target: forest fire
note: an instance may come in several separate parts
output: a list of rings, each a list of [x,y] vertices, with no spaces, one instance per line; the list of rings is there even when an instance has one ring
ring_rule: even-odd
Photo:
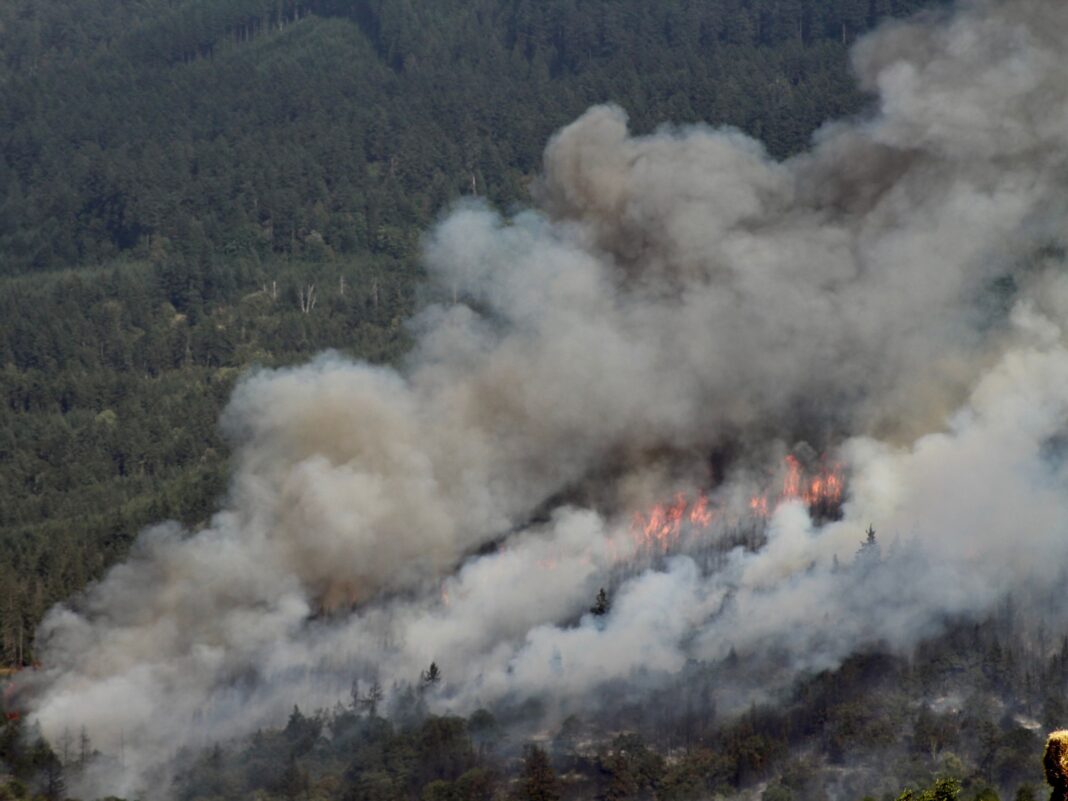
[[[766,493],[752,496],[748,503],[748,512],[751,519],[766,520],[782,503],[801,500],[814,518],[821,520],[836,517],[843,497],[844,483],[841,465],[822,466],[813,471],[806,470],[798,458],[790,454],[784,461],[784,473],[781,491],[776,494]],[[640,547],[665,553],[673,549],[679,542],[684,531],[697,531],[710,528],[718,512],[708,494],[699,494],[695,499],[681,492],[676,494],[670,503],[656,503],[647,513],[635,513],[633,521],[634,538]]]
[[[637,513],[634,518],[634,526],[638,544],[666,552],[678,543],[684,524],[696,529],[706,529],[711,525],[714,515],[708,496],[701,494],[693,501],[683,493],[677,493],[670,504],[658,503],[646,514]]]
[[[756,516],[767,517],[780,505],[787,502],[799,500],[803,502],[814,518],[824,519],[836,516],[843,497],[844,483],[840,464],[822,466],[813,473],[809,473],[795,456],[789,455],[784,459],[785,471],[781,493],[771,501],[767,495],[755,496],[750,500],[750,508]]]

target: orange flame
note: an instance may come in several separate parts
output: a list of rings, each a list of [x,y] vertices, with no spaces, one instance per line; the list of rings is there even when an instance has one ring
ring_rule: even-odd
[[[782,498],[787,499],[795,499],[801,497],[802,473],[802,469],[798,460],[793,455],[788,455],[785,459],[787,469],[783,485]]]
[[[676,494],[672,503],[668,504],[661,503],[654,505],[647,514],[637,513],[634,517],[635,538],[639,547],[649,547],[665,553],[678,543],[685,526],[702,529],[709,527],[714,519],[714,512],[706,495],[700,495],[692,501],[682,492]]]
[[[801,497],[809,507],[813,508],[833,506],[837,505],[842,500],[843,485],[840,473],[840,465],[835,465],[830,468],[824,468],[815,477],[811,478],[805,491]]]
[[[796,456],[788,455],[785,459],[786,470],[781,494],[775,499],[774,509],[787,501],[800,500],[811,510],[825,510],[837,506],[842,500],[844,483],[841,474],[841,466],[836,464],[829,468],[825,467],[813,476],[808,476]],[[751,512],[758,517],[765,518],[769,516],[772,506],[767,495],[752,496],[749,505]]]
[[[844,485],[840,465],[822,467],[813,474],[808,473],[797,457],[790,455],[785,458],[785,471],[779,495],[758,494],[751,497],[748,504],[749,513],[755,519],[766,519],[782,504],[789,501],[801,501],[814,513],[825,513],[839,504],[843,498]],[[685,526],[692,530],[708,529],[716,516],[709,495],[701,494],[691,501],[684,493],[677,493],[672,503],[657,503],[646,514],[638,513],[634,517],[635,538],[639,546],[666,552],[678,543]]]
[[[754,496],[750,499],[749,506],[751,513],[756,517],[761,518],[765,518],[769,516],[769,508],[767,496],[762,495],[760,496]]]
[[[713,513],[709,508],[709,504],[707,496],[701,495],[690,510],[689,517],[690,523],[700,527],[705,528],[711,524],[713,517]]]

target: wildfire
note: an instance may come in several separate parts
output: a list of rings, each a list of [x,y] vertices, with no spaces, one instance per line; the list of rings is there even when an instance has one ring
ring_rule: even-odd
[[[781,492],[755,495],[749,499],[748,510],[751,517],[760,520],[767,519],[782,503],[801,500],[814,516],[824,517],[834,513],[843,498],[844,484],[840,465],[822,466],[814,472],[808,472],[794,455],[785,457]],[[657,503],[648,512],[635,514],[633,524],[635,539],[640,547],[666,552],[677,545],[685,530],[704,530],[712,525],[716,512],[708,495],[699,493],[695,498],[679,492],[670,503]]]
[[[700,495],[693,501],[683,493],[678,493],[671,504],[657,503],[647,514],[637,513],[634,519],[634,527],[639,545],[652,546],[657,549],[666,552],[678,542],[685,525],[699,529],[709,528],[713,520],[714,514],[707,495]]]
[[[766,495],[754,496],[749,500],[749,508],[753,516],[759,518],[765,518],[769,516],[768,500]]]
[[[698,499],[689,512],[689,521],[696,526],[705,527],[711,524],[713,518],[713,514],[709,507],[709,502],[707,496],[702,495]]]
[[[807,474],[800,461],[790,454],[784,459],[785,467],[781,493],[771,499],[767,494],[753,496],[749,503],[750,512],[757,518],[767,518],[773,510],[783,503],[798,500],[803,501],[812,514],[822,516],[833,512],[841,502],[844,488],[840,465],[836,464],[830,467],[823,466],[814,474]]]
[[[843,489],[840,465],[822,468],[814,475],[808,476],[797,457],[790,455],[785,458],[786,472],[783,481],[783,488],[775,506],[793,500],[801,500],[812,510],[824,510],[835,507],[841,501]]]

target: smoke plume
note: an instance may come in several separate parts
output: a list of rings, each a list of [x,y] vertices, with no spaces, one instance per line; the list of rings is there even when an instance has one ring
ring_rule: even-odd
[[[971,0],[944,14],[886,26],[857,44],[853,64],[876,103],[869,115],[824,126],[808,152],[781,163],[741,132],[693,125],[634,137],[620,108],[596,106],[551,139],[536,192],[537,208],[507,218],[475,202],[454,209],[426,238],[425,261],[442,297],[413,320],[418,343],[401,369],[376,368],[329,353],[302,367],[253,373],[238,386],[222,423],[234,446],[234,473],[224,508],[202,532],[167,524],[143,532],[131,557],[71,604],[53,609],[39,631],[44,669],[32,689],[33,715],[48,735],[85,726],[101,750],[125,741],[125,772],[108,772],[111,792],[143,791],[177,750],[278,722],[292,705],[330,704],[346,694],[354,676],[411,682],[434,659],[446,678],[433,703],[456,711],[537,697],[560,709],[578,708],[610,681],[654,686],[693,660],[717,661],[732,651],[756,665],[775,654],[781,681],[831,666],[870,642],[905,650],[955,615],[980,615],[1012,588],[1054,582],[1068,554],[1068,281],[1064,261],[1068,139],[1068,6],[1060,0]],[[771,507],[769,520],[753,523],[745,501],[775,480],[787,452],[843,465],[849,484],[839,521],[821,522],[797,499]],[[665,558],[649,558],[632,517],[675,493],[710,497],[716,519]],[[586,613],[600,586],[612,586],[613,609],[601,618]],[[857,554],[869,522],[876,525],[882,555]]]

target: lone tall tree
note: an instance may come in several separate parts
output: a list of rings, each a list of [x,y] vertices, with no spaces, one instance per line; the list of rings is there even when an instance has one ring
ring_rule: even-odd
[[[597,594],[594,605],[590,609],[591,614],[598,616],[603,616],[610,610],[611,605],[605,589],[602,587]]]
[[[421,682],[424,689],[428,689],[437,685],[441,681],[442,675],[435,661],[432,661],[428,669],[421,673]]]
[[[876,563],[881,559],[880,547],[876,538],[876,533],[873,525],[869,525],[866,533],[866,539],[861,542],[861,546],[857,553],[857,561],[862,564],[871,565]]]

